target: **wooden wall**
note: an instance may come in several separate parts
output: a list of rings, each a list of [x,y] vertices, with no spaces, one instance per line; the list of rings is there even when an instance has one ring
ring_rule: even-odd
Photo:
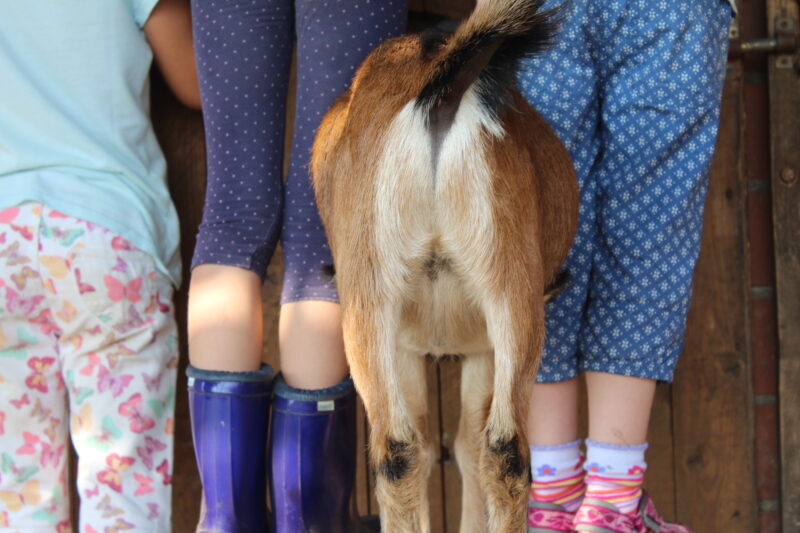
[[[749,533],[757,530],[757,503],[754,487],[753,440],[753,397],[750,379],[751,361],[749,331],[749,250],[746,232],[743,129],[743,68],[740,60],[729,63],[718,146],[713,166],[700,259],[696,274],[684,354],[680,362],[675,385],[659,387],[650,432],[648,487],[665,516],[681,520],[700,533]],[[169,161],[171,191],[181,217],[184,261],[188,267],[201,210],[204,185],[204,149],[200,114],[182,109],[156,78],[154,85],[153,115],[161,141]],[[457,532],[460,512],[460,483],[452,446],[457,423],[459,376],[457,364],[448,362],[428,367],[430,422],[438,442],[438,457],[430,483],[434,533]],[[175,533],[193,532],[199,509],[199,488],[190,435],[184,377],[181,373],[177,406],[173,520]],[[280,253],[275,256],[264,287],[266,332],[265,360],[277,366],[277,318],[281,271]],[[362,513],[376,512],[371,478],[360,453],[357,500]],[[414,0],[411,8],[452,16],[462,15],[469,6],[458,0]],[[179,321],[185,325],[186,284],[177,296]],[[797,324],[785,324],[787,334],[796,340]],[[182,369],[186,364],[185,334],[182,338]],[[797,405],[788,411],[787,420],[797,417]],[[367,427],[360,425],[361,453]],[[798,488],[789,486],[787,490],[796,498]],[[786,389],[798,390],[796,384],[784,383]]]

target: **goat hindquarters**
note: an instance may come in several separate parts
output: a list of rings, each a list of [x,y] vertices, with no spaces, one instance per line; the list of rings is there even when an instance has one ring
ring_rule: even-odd
[[[457,455],[464,480],[462,532],[520,533],[526,530],[525,508],[528,490],[527,451],[524,429],[528,384],[532,381],[544,334],[543,288],[555,275],[568,250],[577,217],[577,189],[569,158],[552,131],[513,87],[513,67],[521,52],[541,46],[552,30],[551,19],[538,11],[538,1],[513,0],[489,3],[470,17],[452,38],[438,41],[419,36],[390,40],[372,53],[358,71],[351,87],[331,108],[319,129],[312,156],[312,174],[320,212],[334,256],[348,362],[371,424],[370,455],[376,474],[383,532],[429,532],[426,486],[433,458],[427,423],[427,399],[424,354],[463,354],[462,415],[457,442]]]

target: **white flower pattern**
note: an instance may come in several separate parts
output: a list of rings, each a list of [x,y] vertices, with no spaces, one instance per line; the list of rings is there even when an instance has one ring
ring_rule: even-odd
[[[552,125],[572,155],[581,190],[579,227],[565,266],[571,274],[571,284],[548,308],[545,347],[537,382],[563,382],[587,370],[670,381],[682,346],[694,267],[697,259],[710,163],[717,134],[721,93],[724,79],[731,6],[722,0],[573,0],[556,47],[524,64],[519,79],[522,92]],[[552,8],[562,2],[547,2]]]

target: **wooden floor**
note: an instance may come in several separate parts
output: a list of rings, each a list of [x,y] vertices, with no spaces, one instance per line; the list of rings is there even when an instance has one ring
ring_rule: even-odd
[[[651,428],[647,486],[665,516],[683,521],[699,533],[750,533],[758,530],[753,457],[753,398],[750,380],[748,254],[745,221],[746,185],[743,178],[742,109],[742,62],[731,62],[728,69],[718,147],[713,164],[700,259],[695,279],[685,350],[679,364],[675,384],[658,388]],[[168,157],[171,189],[181,217],[184,263],[188,266],[200,215],[204,185],[204,154],[201,116],[183,109],[156,82],[153,112],[160,138]],[[438,441],[438,457],[431,480],[433,533],[457,532],[460,512],[460,482],[452,445],[457,424],[459,379],[457,363],[430,364],[428,375],[430,422]],[[174,532],[193,532],[198,514],[199,484],[194,463],[185,393],[178,394],[176,425]],[[265,359],[277,367],[277,316],[281,274],[280,254],[276,254],[264,287],[266,334]],[[363,460],[365,424],[361,424],[357,501],[362,513],[376,512],[371,479]],[[185,325],[185,289],[178,294],[179,321]],[[456,1],[446,9],[464,10]],[[185,379],[182,374],[179,390],[185,390]],[[186,364],[185,335],[182,364]],[[426,8],[425,2],[419,1],[417,7]]]

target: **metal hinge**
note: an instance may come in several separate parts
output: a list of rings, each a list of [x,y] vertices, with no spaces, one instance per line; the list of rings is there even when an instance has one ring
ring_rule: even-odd
[[[729,33],[729,56],[734,57],[739,57],[745,54],[754,53],[777,54],[776,68],[792,68],[798,51],[798,41],[795,31],[793,19],[788,17],[778,17],[775,21],[775,35],[771,37],[742,41],[740,35],[738,19],[734,19]]]

